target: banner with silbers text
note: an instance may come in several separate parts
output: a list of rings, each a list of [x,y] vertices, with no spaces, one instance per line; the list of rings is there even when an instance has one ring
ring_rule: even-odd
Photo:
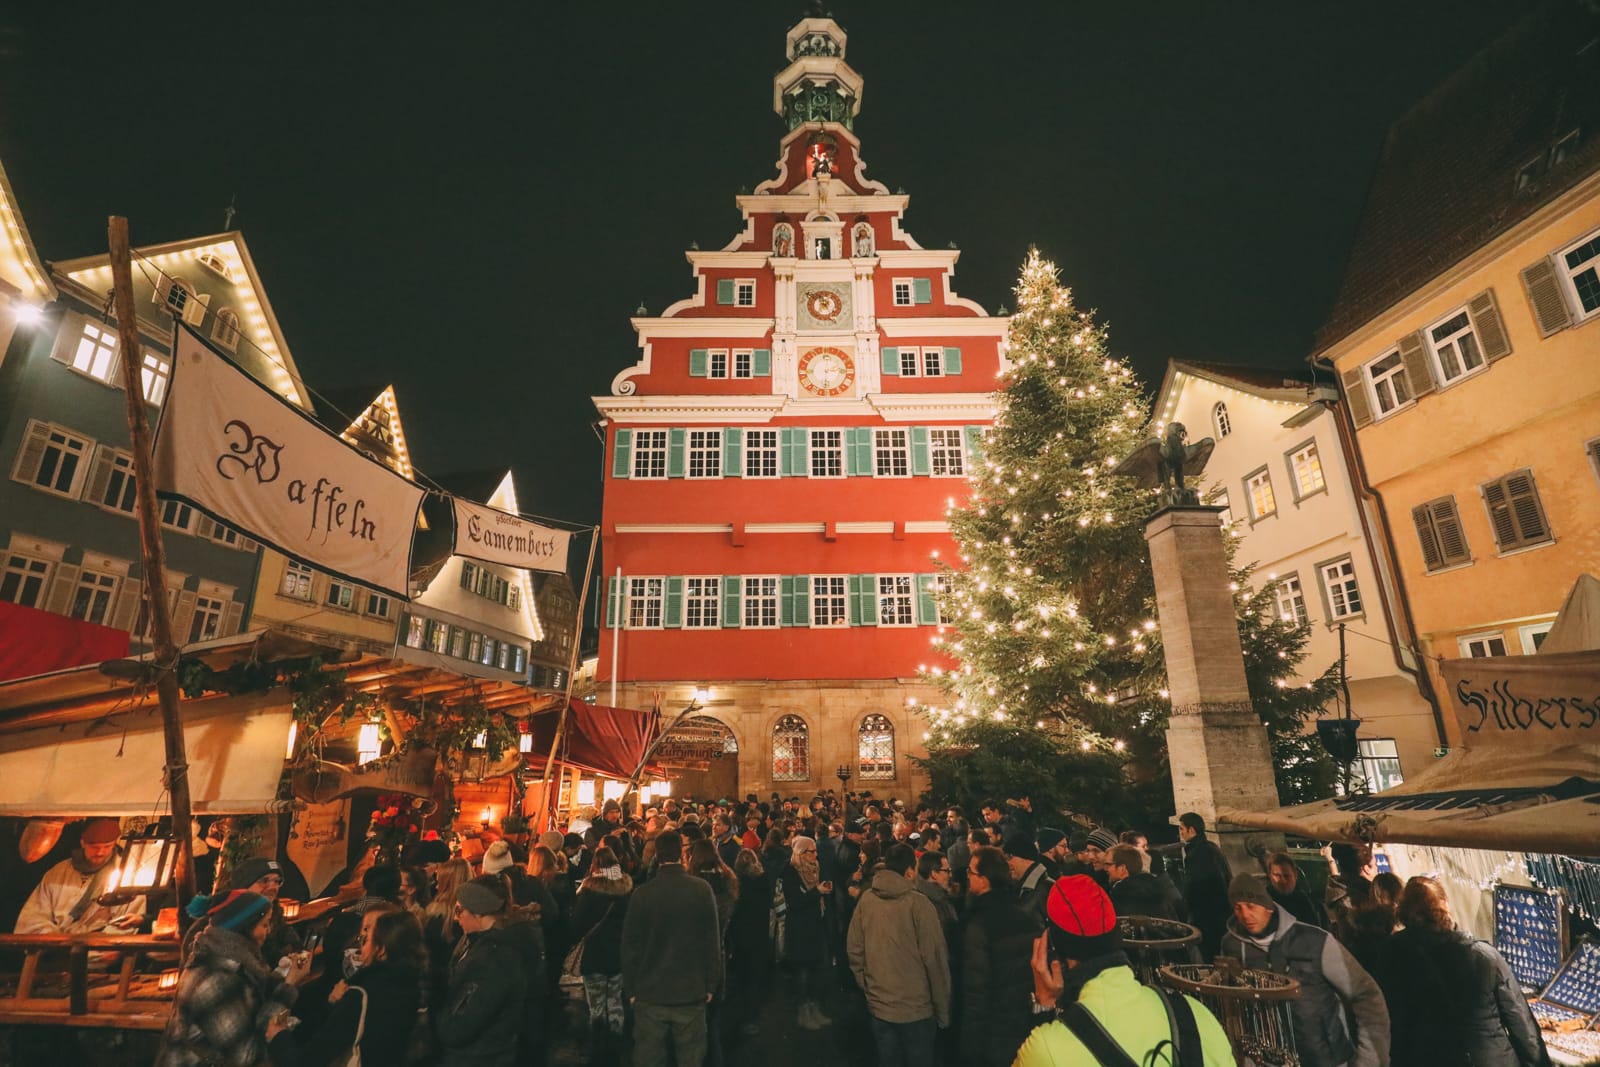
[[[541,571],[561,573],[567,569],[571,533],[546,527],[501,511],[453,497],[455,513],[455,533],[454,554],[490,563]]]
[[[154,452],[155,486],[160,497],[183,501],[269,546],[332,574],[407,599],[411,546],[424,490],[349,445],[207,345],[188,327],[179,323],[175,339],[172,379],[157,431]]]

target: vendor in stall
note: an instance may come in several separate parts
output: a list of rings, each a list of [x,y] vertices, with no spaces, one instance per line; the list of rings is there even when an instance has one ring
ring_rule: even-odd
[[[21,910],[15,929],[16,934],[131,933],[137,931],[145,916],[146,898],[138,895],[125,903],[109,906],[100,904],[99,899],[112,889],[111,879],[117,869],[119,822],[111,817],[88,820],[70,857],[50,868]]]

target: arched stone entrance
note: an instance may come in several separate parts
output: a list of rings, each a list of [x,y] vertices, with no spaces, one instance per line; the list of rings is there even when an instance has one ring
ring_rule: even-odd
[[[692,796],[699,799],[739,798],[739,748],[736,736],[730,727],[712,716],[696,715],[688,718],[674,728],[658,749],[655,758],[673,777],[673,797]]]

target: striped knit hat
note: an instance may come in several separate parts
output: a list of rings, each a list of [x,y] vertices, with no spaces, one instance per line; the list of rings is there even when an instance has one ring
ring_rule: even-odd
[[[239,932],[248,931],[271,909],[271,902],[263,895],[243,890],[231,890],[208,897],[196,897],[186,909],[193,917],[203,913],[212,925]]]

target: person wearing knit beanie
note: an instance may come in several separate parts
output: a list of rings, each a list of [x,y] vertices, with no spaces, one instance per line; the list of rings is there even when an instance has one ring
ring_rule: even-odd
[[[1093,879],[1083,875],[1070,875],[1055,882],[1047,899],[1046,912],[1050,922],[1048,931],[1051,947],[1064,959],[1080,961],[1118,951],[1121,943],[1116,914],[1110,898]]]
[[[208,898],[196,898],[188,909],[191,915],[195,914],[196,902],[205,901],[201,913],[213,926],[249,935],[260,921],[271,909],[271,902],[265,895],[245,890],[234,889],[225,891]]]
[[[499,840],[490,845],[484,855],[481,864],[482,874],[498,874],[513,866],[515,862],[509,844],[503,840]]]
[[[1256,876],[1247,872],[1242,872],[1234,876],[1228,887],[1228,899],[1231,907],[1242,903],[1252,904],[1270,911],[1276,910],[1277,905],[1272,899],[1266,884]]]

